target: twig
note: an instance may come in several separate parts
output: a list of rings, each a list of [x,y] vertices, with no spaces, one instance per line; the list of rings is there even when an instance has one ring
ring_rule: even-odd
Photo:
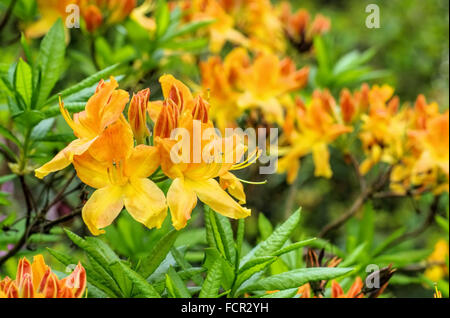
[[[0,24],[0,31],[5,27],[10,17],[15,5],[17,1],[18,0],[11,0],[11,1],[5,13],[5,15],[1,21]]]

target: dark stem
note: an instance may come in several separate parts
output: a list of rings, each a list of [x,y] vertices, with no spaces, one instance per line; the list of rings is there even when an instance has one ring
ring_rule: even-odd
[[[5,13],[5,15],[1,21],[0,24],[0,31],[5,27],[10,17],[15,5],[17,1],[18,0],[11,0],[10,4]]]

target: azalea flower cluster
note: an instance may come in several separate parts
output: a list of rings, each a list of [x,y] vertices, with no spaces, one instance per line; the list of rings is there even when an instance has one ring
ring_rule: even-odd
[[[223,61],[217,56],[210,57],[207,61],[200,63],[203,91],[211,91],[211,100],[215,106],[211,110],[211,116],[221,130],[227,127],[235,127],[237,119],[246,111],[256,115],[252,117],[262,118],[270,124],[282,125],[286,111],[293,103],[289,93],[297,91],[306,85],[309,72],[309,67],[297,69],[293,61],[288,58],[281,59],[271,53],[261,53],[252,60],[249,55],[247,50],[243,48],[236,48],[229,53]]]
[[[253,52],[278,53],[286,51],[288,40],[298,44],[301,52],[308,51],[311,47],[312,37],[326,33],[330,28],[330,20],[318,14],[310,25],[309,20],[309,13],[304,9],[293,13],[289,2],[282,2],[277,8],[268,0],[185,0],[181,2],[181,7],[186,14],[186,21],[215,20],[207,29],[210,40],[210,51],[218,54],[227,42],[246,48]],[[173,6],[180,2],[172,2]]]
[[[33,261],[31,264],[25,257],[19,260],[17,271],[16,278],[13,280],[7,276],[0,281],[0,298],[80,298],[84,296],[86,289],[86,272],[82,265],[79,263],[70,275],[60,280],[47,264],[45,264],[43,256],[39,254],[33,257]]]
[[[441,113],[436,103],[427,103],[424,95],[419,95],[413,107],[407,105],[400,107],[399,97],[393,96],[394,89],[387,85],[369,87],[365,84],[361,89],[351,94],[347,91],[343,92],[341,96],[341,104],[344,121],[351,123],[360,122],[361,126],[359,137],[366,157],[360,167],[360,171],[363,175],[369,172],[376,163],[383,162],[393,166],[391,177],[391,190],[399,194],[411,193],[419,194],[429,190],[437,195],[445,191],[449,192],[449,111]]]
[[[92,234],[97,235],[104,232],[103,228],[111,224],[125,206],[132,217],[149,228],[160,228],[167,215],[167,207],[170,208],[173,226],[177,229],[183,228],[189,219],[198,199],[211,207],[215,211],[231,218],[242,218],[250,215],[250,210],[240,206],[246,201],[242,183],[229,171],[243,167],[239,163],[245,152],[245,148],[237,134],[222,138],[214,133],[201,140],[197,140],[193,131],[195,125],[200,125],[201,131],[214,127],[208,115],[209,103],[200,96],[194,97],[185,85],[170,75],[164,75],[160,79],[164,97],[162,101],[149,102],[149,89],[145,89],[133,95],[128,110],[128,122],[123,114],[124,109],[129,101],[129,95],[126,91],[119,89],[116,81],[112,76],[108,82],[100,81],[94,94],[88,101],[84,111],[74,114],[72,118],[60,100],[61,113],[77,138],[57,154],[53,159],[36,170],[35,175],[40,178],[73,164],[80,180],[95,190],[82,209],[82,217]],[[190,149],[199,148],[201,154],[208,154],[198,159],[193,157],[195,152],[189,152],[187,160],[177,162],[173,160],[173,152],[179,140],[172,132],[178,128],[182,128],[189,132],[188,144]],[[154,174],[159,176],[163,175],[173,180],[166,197],[161,189],[149,178]],[[153,145],[144,144],[150,134],[147,124],[147,112],[153,121]],[[225,190],[238,199],[240,203],[234,200]]]

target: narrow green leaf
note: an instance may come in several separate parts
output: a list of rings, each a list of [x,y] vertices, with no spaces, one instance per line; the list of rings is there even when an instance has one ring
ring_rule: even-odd
[[[20,57],[18,64],[15,76],[15,87],[17,91],[23,99],[25,103],[27,108],[30,109],[31,105],[31,100],[33,91],[32,90],[32,74],[31,67],[24,61]]]
[[[156,35],[158,38],[162,36],[166,31],[170,23],[170,11],[167,2],[164,0],[158,0],[156,4],[155,16],[156,26]]]
[[[267,294],[260,296],[257,297],[260,298],[292,298],[296,296],[298,292],[298,288],[291,288],[293,289],[288,289],[279,291],[274,293]]]
[[[8,181],[15,179],[18,176],[15,174],[7,174],[9,175],[0,176],[0,184],[2,184]]]
[[[275,256],[279,256],[292,251],[309,245],[317,239],[315,238],[311,238],[313,239],[310,239],[294,243],[287,246],[281,249],[274,253],[272,254]]]
[[[64,103],[64,107],[71,113],[74,113],[82,111],[85,109],[86,103],[84,102],[72,102],[70,103]],[[56,116],[60,114],[60,109],[59,105],[55,105],[46,109],[41,113],[43,113],[45,118],[48,118]]]
[[[265,256],[261,257],[254,258],[248,262],[239,270],[237,278],[233,289],[236,290],[247,280],[255,274],[264,270],[278,259],[276,256]]]
[[[208,273],[200,291],[199,298],[213,298],[217,297],[220,288],[220,284],[222,276],[222,265],[220,260],[216,260],[208,271]]]
[[[327,268],[316,267],[312,268],[303,268],[290,271],[280,274],[264,278],[256,282],[245,287],[245,291],[252,291],[259,290],[263,291],[282,290],[297,288],[309,282],[324,280],[330,280],[345,275],[354,269],[350,268]]]
[[[86,78],[77,84],[66,89],[53,96],[47,100],[46,105],[50,105],[58,102],[58,95],[62,98],[70,96],[84,89],[92,86],[98,83],[101,79],[105,79],[112,74],[118,70],[122,65],[120,64],[114,64]],[[59,107],[58,110],[59,113]]]
[[[54,86],[60,77],[63,67],[65,51],[65,34],[62,20],[58,19],[45,36],[41,43],[38,62],[37,64],[41,71],[41,77],[37,101],[36,105],[39,107],[44,105]]]
[[[48,118],[43,120],[37,125],[33,128],[31,135],[31,139],[35,141],[41,139],[45,137],[52,127],[56,119],[52,118]]]
[[[152,285],[146,281],[143,277],[133,270],[127,265],[122,261],[117,262],[123,271],[124,274],[131,280],[134,285],[133,286],[137,291],[139,296],[146,298],[159,298],[161,297]]]
[[[0,126],[0,135],[1,135],[7,139],[13,142],[17,145],[20,146],[21,143],[20,142],[11,132],[10,130],[1,125]]]
[[[240,267],[243,267],[250,259],[261,256],[270,256],[277,252],[281,248],[297,226],[298,226],[300,219],[300,209],[299,209],[291,215],[288,220],[287,220],[281,225],[265,240],[260,243],[247,254],[243,259],[241,263]]]
[[[272,233],[273,231],[273,227],[269,220],[267,219],[263,213],[259,213],[258,218],[258,226],[262,241],[263,240],[267,239]]]
[[[171,249],[177,238],[179,232],[175,230],[172,230],[162,237],[154,247],[150,253],[143,259],[142,259],[140,267],[138,271],[142,276],[146,278],[150,276],[158,267],[165,258]]]
[[[170,267],[166,275],[166,288],[168,289],[169,293],[172,297],[173,298],[190,298],[192,297],[184,282],[179,276],[173,268],[174,267]]]

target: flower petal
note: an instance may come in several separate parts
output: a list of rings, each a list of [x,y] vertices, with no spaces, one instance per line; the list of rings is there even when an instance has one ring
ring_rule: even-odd
[[[228,191],[231,195],[237,199],[238,199],[240,204],[245,204],[246,202],[246,197],[242,183],[239,180],[236,176],[229,172],[226,173],[220,176],[220,184],[223,189]]]
[[[98,235],[104,233],[104,231],[99,229],[104,228],[111,224],[121,211],[124,205],[123,194],[123,188],[118,186],[110,186],[96,190],[85,204],[82,210],[82,218],[93,235]]]
[[[125,170],[125,174],[137,178],[146,178],[156,171],[160,164],[160,158],[159,151],[158,147],[154,147],[145,145],[137,145],[133,150],[130,157],[126,162]]]
[[[176,178],[172,183],[168,191],[167,195],[167,199],[168,203],[171,213],[173,226],[178,230],[184,228],[191,216],[191,213],[197,203],[197,196],[194,191],[185,184],[184,180],[180,178]]]
[[[82,155],[74,157],[73,164],[79,178],[82,182],[96,189],[106,187],[109,183],[107,168],[103,163],[96,160],[87,152]]]
[[[212,209],[216,212],[228,217],[236,219],[240,218],[244,218],[250,215],[251,212],[250,209],[243,207],[230,197],[220,186],[216,180],[212,179],[201,181],[196,181],[185,179],[187,186],[192,188],[202,202],[208,205]]]
[[[332,175],[332,171],[329,162],[329,154],[328,147],[326,143],[320,143],[315,145],[314,145],[312,150],[313,158],[315,166],[315,176],[322,176],[326,178],[330,178]]]
[[[73,141],[66,147],[62,150],[50,161],[45,164],[39,168],[35,170],[35,176],[41,179],[50,173],[61,170],[68,166],[72,161],[74,156],[83,154],[92,144],[96,139],[95,137],[93,140],[77,139]]]
[[[163,192],[151,180],[144,178],[132,178],[126,188],[126,192],[124,201],[126,209],[134,219],[143,224],[149,228],[154,228],[152,227],[160,228],[167,215],[167,209],[166,200]]]
[[[32,269],[33,275],[33,284],[36,288],[37,287],[39,286],[41,281],[44,276],[45,272],[47,271],[48,267],[45,263],[43,256],[39,254],[33,257]]]

